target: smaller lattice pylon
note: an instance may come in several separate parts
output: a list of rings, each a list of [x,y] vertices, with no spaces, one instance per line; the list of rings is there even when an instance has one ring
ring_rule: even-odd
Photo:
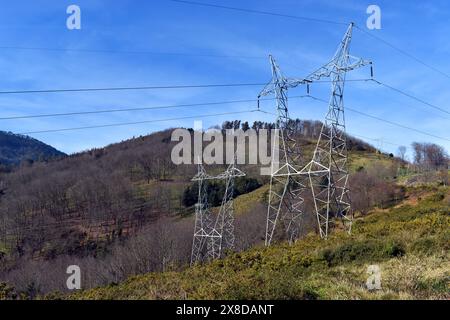
[[[219,236],[218,241],[219,239],[218,250],[214,253],[218,254],[213,258],[218,258],[222,256],[226,250],[233,250],[235,245],[234,212],[234,202],[235,182],[235,178],[240,177],[244,177],[245,173],[236,168],[236,159],[235,157],[233,163],[229,165],[226,171],[216,177],[216,179],[225,181],[225,190],[221,205],[214,229]]]
[[[191,256],[191,265],[204,260],[206,256],[207,252],[205,252],[205,244],[208,240],[211,231],[212,221],[211,213],[208,202],[207,187],[206,181],[212,179],[206,172],[202,164],[198,164],[198,172],[191,181],[198,182],[198,200],[195,206],[195,217],[194,232]]]
[[[234,162],[229,165],[226,171],[216,176],[211,176],[207,174],[202,164],[198,164],[198,172],[192,181],[198,182],[198,201],[195,207],[195,220],[194,233],[191,257],[191,265],[200,262],[208,261],[222,257],[225,251],[234,249],[235,236],[234,231],[234,182],[236,177],[242,177],[246,174],[237,168]],[[208,203],[207,184],[207,180],[225,180],[225,190],[218,216],[214,219]]]

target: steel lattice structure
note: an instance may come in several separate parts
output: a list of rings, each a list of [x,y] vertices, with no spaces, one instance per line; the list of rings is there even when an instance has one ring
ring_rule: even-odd
[[[219,257],[227,250],[233,250],[235,246],[234,219],[234,203],[235,181],[235,177],[244,177],[245,173],[238,169],[235,164],[236,158],[233,163],[229,166],[225,172],[215,178],[217,179],[225,181],[225,192],[215,226],[215,230],[220,234],[220,242],[218,256]]]
[[[274,59],[270,57],[273,78],[271,82],[261,93],[258,98],[274,93],[276,97],[278,114],[276,125],[279,130],[281,138],[280,150],[273,148],[273,152],[279,152],[280,156],[279,170],[272,170],[266,228],[266,246],[270,245],[273,239],[278,220],[282,220],[287,227],[288,237],[290,242],[294,241],[298,236],[300,221],[305,211],[304,205],[306,197],[312,197],[314,204],[314,209],[318,224],[321,237],[326,238],[328,234],[330,212],[346,221],[351,223],[350,202],[348,184],[347,153],[343,97],[346,73],[357,68],[370,64],[371,62],[350,56],[349,51],[353,27],[353,22],[348,28],[332,60],[304,79],[288,79],[283,77]],[[308,85],[325,77],[330,77],[332,81],[332,94],[330,100],[329,109],[318,140],[312,161],[303,167],[299,165],[301,155],[293,136],[292,123],[288,113],[287,90],[304,84]]]
[[[235,178],[245,176],[245,174],[234,165],[236,161],[235,157],[233,163],[229,165],[226,171],[216,176],[211,176],[207,174],[204,168],[200,163],[198,166],[198,174],[191,180],[198,182],[198,202],[195,208],[195,223],[191,259],[191,265],[199,262],[208,261],[222,257],[226,250],[233,250],[235,245],[234,222],[234,196]],[[223,180],[225,183],[225,190],[220,209],[215,221],[208,203],[207,180]]]
[[[275,123],[277,136],[274,138],[281,141],[278,148],[275,142],[272,147],[272,165],[266,228],[266,245],[270,245],[275,232],[278,221],[282,220],[289,240],[292,241],[298,236],[299,231],[301,214],[301,206],[304,200],[298,192],[302,190],[299,185],[293,174],[298,172],[301,154],[296,141],[294,124],[289,117],[287,92],[289,88],[299,85],[298,81],[285,78],[282,73],[273,56],[269,56],[272,70],[272,80],[260,94],[258,97],[258,101],[264,96],[271,94],[275,94],[277,111],[277,118]],[[274,156],[277,152],[279,156],[279,162],[274,164]],[[277,169],[275,171],[275,165],[277,165]]]
[[[321,238],[327,238],[330,226],[330,216],[341,218],[350,233],[353,215],[351,208],[350,192],[348,184],[348,157],[344,105],[344,88],[347,71],[348,72],[372,63],[349,55],[350,44],[352,38],[353,22],[348,28],[343,39],[331,61],[321,69],[332,78],[332,91],[328,111],[325,118],[312,159],[301,171],[300,175],[306,175],[306,179],[309,183]]]
[[[191,265],[197,262],[204,260],[206,254],[205,249],[205,243],[209,240],[210,231],[212,228],[212,217],[208,202],[207,189],[207,180],[213,178],[207,174],[202,164],[198,164],[198,172],[191,181],[198,182],[198,201],[195,207],[195,219],[193,240],[191,258]]]

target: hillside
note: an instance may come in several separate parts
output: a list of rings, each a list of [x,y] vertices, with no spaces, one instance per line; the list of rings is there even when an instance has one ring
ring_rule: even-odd
[[[12,284],[18,291],[31,298],[39,294],[65,290],[65,270],[67,263],[79,265],[88,271],[84,282],[86,289],[123,281],[132,275],[178,268],[189,261],[192,237],[194,204],[196,200],[195,184],[190,181],[197,169],[195,165],[173,165],[170,156],[173,145],[170,129],[103,147],[72,155],[56,161],[40,162],[18,167],[7,173],[1,173],[0,212],[4,213],[0,229],[0,281]],[[364,213],[375,206],[382,207],[393,205],[403,197],[403,190],[394,184],[397,174],[398,160],[390,156],[376,153],[375,149],[363,141],[349,137],[351,184],[360,186],[353,189],[353,201],[355,210]],[[254,165],[239,166],[248,176],[235,182],[240,195],[236,198],[236,233],[238,250],[245,250],[261,243],[267,205],[268,177],[259,175],[259,167]],[[320,122],[298,121],[303,126],[298,140],[302,141],[305,157],[309,157],[314,145],[315,133],[320,132]],[[211,185],[212,206],[219,205],[224,186],[219,183]],[[209,174],[223,172],[225,166],[207,166]],[[266,127],[272,124],[256,123],[252,127]],[[309,221],[308,228],[315,227],[314,221]]]
[[[0,165],[15,165],[19,164],[23,161],[29,161],[46,160],[58,157],[63,157],[65,154],[46,144],[38,140],[26,136],[18,135],[7,132],[0,131]]]
[[[178,272],[152,273],[145,275],[133,277],[121,284],[89,290],[70,296],[70,299],[449,299],[450,253],[450,189],[446,187],[434,188],[409,188],[407,199],[402,204],[386,210],[374,210],[368,215],[357,219],[351,236],[343,232],[337,232],[327,241],[321,240],[315,235],[310,235],[291,246],[280,244],[269,248],[257,247],[202,266],[198,266]],[[368,265],[378,265],[381,269],[381,290],[369,291],[365,288]]]
[[[171,151],[175,143],[171,141],[170,129],[107,146],[72,155],[58,161],[36,163],[32,165],[18,168],[7,174],[0,174],[1,187],[0,200],[0,211],[7,212],[7,221],[0,229],[6,228],[8,236],[0,240],[0,251],[10,252],[16,250],[38,257],[50,258],[67,253],[71,254],[86,253],[86,247],[96,251],[99,243],[111,240],[137,231],[138,228],[165,215],[177,216],[192,213],[191,203],[183,203],[183,196],[197,170],[196,165],[187,165],[175,166],[170,159]],[[357,159],[367,159],[374,149],[362,141],[351,138],[351,152]],[[316,127],[316,129],[303,130],[302,138],[306,145],[304,152],[308,156],[313,146],[313,135],[307,132],[319,132],[320,123],[304,121],[305,128]],[[247,179],[258,180],[258,184],[267,184],[267,177],[259,176],[259,167],[254,165],[241,166],[247,174]],[[209,173],[224,171],[225,166],[208,166]],[[30,143],[35,140],[11,136],[11,139],[24,139]],[[63,235],[67,242],[62,246],[60,239]],[[271,124],[256,123],[262,127]],[[245,193],[254,189],[241,191]]]

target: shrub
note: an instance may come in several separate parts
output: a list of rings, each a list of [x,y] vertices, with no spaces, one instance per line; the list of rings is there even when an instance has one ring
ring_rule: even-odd
[[[380,246],[377,242],[373,241],[367,241],[363,242],[358,242],[346,243],[333,249],[328,248],[319,253],[319,259],[327,262],[328,266],[334,266],[342,263],[346,263],[350,262],[357,261],[363,262],[369,260],[373,260],[377,258],[381,258],[384,254],[381,254]]]
[[[404,247],[401,243],[394,241],[392,242],[390,242],[385,245],[385,254],[389,257],[400,257],[405,255],[406,251]]]
[[[412,245],[411,246],[411,250],[414,252],[419,253],[428,254],[432,253],[435,248],[436,250],[436,241],[432,238],[429,237],[425,238],[420,238],[414,241]]]
[[[425,199],[425,201],[434,202],[438,202],[442,201],[446,197],[446,193],[442,192],[437,192],[430,196]]]
[[[345,243],[335,248],[327,248],[319,252],[318,259],[326,262],[329,267],[335,266],[343,263],[358,262],[360,263],[371,262],[388,258],[399,257],[405,255],[406,251],[402,243],[396,241],[392,241],[385,243],[374,240],[370,240],[361,242],[363,241]]]
[[[13,300],[17,299],[17,294],[13,287],[12,287],[5,283],[0,282],[0,300]]]

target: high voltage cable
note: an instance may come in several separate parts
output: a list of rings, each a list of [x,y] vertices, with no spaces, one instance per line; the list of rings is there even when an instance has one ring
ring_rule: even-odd
[[[131,51],[113,50],[91,49],[83,49],[61,48],[35,47],[6,46],[0,46],[0,49],[11,50],[40,51],[63,52],[95,53],[127,54],[155,55],[161,55],[184,56],[198,57],[215,58],[227,58],[234,59],[232,58],[243,59],[265,59],[268,57],[258,56],[230,55],[212,54],[183,53],[171,52],[144,51]]]
[[[185,107],[209,105],[215,105],[237,103],[253,102],[255,99],[246,99],[244,100],[237,100],[201,103],[164,106],[135,108],[115,109],[93,111],[62,113],[46,114],[21,116],[3,117],[0,120],[28,119],[31,118],[56,117],[62,116],[81,115],[107,113],[133,111],[158,109],[181,108]],[[61,129],[37,131],[36,132],[22,133],[25,134],[66,131],[96,128],[147,123],[163,121],[176,120],[180,118],[175,118],[171,119],[154,120],[139,122],[123,123],[95,126]],[[438,136],[433,134],[384,119],[347,107],[347,109],[351,111],[379,121],[385,122],[402,128],[410,130],[432,137],[448,141],[450,141],[450,139]],[[426,105],[447,113],[449,113],[446,110],[431,104],[425,101],[393,87],[376,80],[372,80],[378,84],[402,94],[410,98],[418,101]],[[329,104],[325,100],[308,95],[304,96],[295,96],[290,98],[297,98],[312,97],[310,98]],[[180,88],[181,86],[171,86],[166,88]],[[367,79],[363,79],[361,80],[355,79],[355,81],[367,81]],[[268,98],[262,100],[272,100],[275,98]],[[232,86],[241,85],[243,84],[230,84]],[[184,117],[180,119],[187,119],[193,117]],[[218,85],[203,85],[209,87]],[[181,87],[194,87],[192,86],[183,86]],[[268,112],[260,110],[261,112],[268,113]]]
[[[241,111],[222,113],[202,115],[181,117],[173,118],[162,119],[150,120],[134,122],[129,122],[110,124],[69,128],[54,129],[34,131],[18,133],[22,135],[27,135],[43,133],[49,133],[69,131],[83,130],[90,129],[110,127],[126,126],[131,125],[151,123],[172,121],[189,119],[196,118],[204,118],[218,116],[239,114],[259,112],[272,115],[276,114],[260,109],[252,109],[254,110]],[[363,136],[359,136],[359,137],[371,140],[376,140],[378,139]],[[400,145],[388,141],[382,140],[387,143],[398,146]],[[290,97],[293,98],[297,98],[310,97],[312,96],[300,96],[296,97]],[[358,135],[354,134],[350,134],[357,137]],[[315,100],[319,100],[318,98],[314,98]]]
[[[347,107],[345,108],[355,113],[380,121],[409,130],[425,135],[439,139],[446,141],[450,141],[450,139],[448,138],[443,137],[439,136],[417,129],[388,120],[362,112],[360,111]]]
[[[0,95],[13,94],[19,94],[42,93],[55,93],[78,92],[108,91],[123,91],[146,90],[152,90],[175,89],[204,88],[223,87],[229,87],[252,86],[258,86],[265,85],[265,83],[241,83],[239,84],[212,84],[190,85],[161,86],[147,86],[125,87],[117,87],[95,88],[86,88],[64,89],[53,89],[31,90],[0,91]]]
[[[379,85],[389,89],[407,97],[414,100],[419,102],[425,105],[445,113],[450,114],[450,111],[447,110],[443,108],[428,102],[404,91],[382,82],[378,80],[372,79],[372,81],[373,81]]]
[[[374,141],[382,141],[384,143],[389,144],[395,146],[403,146],[397,143],[391,142],[384,139],[381,139],[373,138],[361,135],[350,133],[349,133],[350,135],[355,137],[360,138],[366,139]]]
[[[282,17],[301,20],[313,22],[325,23],[334,24],[344,25],[348,25],[349,23],[337,21],[322,19],[284,14],[276,13],[272,12],[249,9],[219,5],[210,4],[199,2],[183,0],[169,0],[173,2],[188,4],[207,7],[211,7],[230,10],[250,13]],[[354,23],[355,28],[360,31],[376,40],[381,42],[398,52],[433,71],[442,75],[450,79],[450,74],[441,70],[418,58],[412,54],[405,50],[400,48],[388,41],[362,28],[355,24]]]
[[[111,50],[89,49],[52,48],[38,47],[1,46],[0,49],[31,50],[50,51],[73,52],[100,53],[136,54],[165,55],[201,57],[216,58],[227,58],[250,59],[265,59],[265,57],[257,56],[229,55],[202,54],[186,53],[163,52],[141,51],[117,51]],[[322,19],[284,14],[270,12],[257,10],[217,5],[192,1],[176,0],[169,0],[175,2],[193,5],[218,8],[257,14],[269,15],[315,22],[347,25],[348,23]],[[450,79],[450,74],[435,67],[416,57],[407,51],[398,47],[386,40],[354,24],[356,29],[373,38],[383,43],[391,48],[424,66]]]
[[[45,133],[50,133],[59,132],[80,130],[100,128],[111,127],[126,126],[131,125],[151,123],[172,121],[190,119],[211,117],[218,116],[238,114],[251,113],[256,112],[260,112],[273,115],[273,113],[260,109],[253,109],[251,110],[241,111],[221,113],[202,115],[191,116],[171,118],[151,120],[140,121],[134,122],[128,122],[109,124],[89,126],[55,129],[44,130],[24,132],[18,134],[27,135]],[[410,127],[388,120],[384,119],[353,109],[349,107],[346,107],[349,111],[363,115],[370,118],[409,130],[414,131],[421,134],[440,139],[447,141],[450,141],[450,139],[442,137],[420,130]],[[328,101],[312,96],[307,96],[313,99],[328,104]]]
[[[267,85],[267,82],[263,82],[259,83],[239,83],[217,84],[182,85],[162,86],[141,86],[119,87],[90,88],[57,89],[49,89],[27,90],[22,90],[0,91],[0,95],[15,94],[23,94],[46,93],[59,93],[82,92],[110,91],[123,91],[146,90],[153,90],[176,89],[214,88],[233,87],[256,86],[263,86]],[[366,82],[372,79],[349,79],[348,82]],[[331,80],[318,80],[320,81],[315,81],[315,83],[331,83]]]
[[[399,127],[425,135],[439,139],[446,141],[450,141],[450,139],[448,138],[438,136],[424,131],[407,126],[402,124],[385,119],[372,115],[363,112],[346,106],[345,109],[349,110],[350,111],[367,117]],[[328,104],[329,102],[325,100],[316,97],[310,96],[313,99]]]
[[[253,86],[265,85],[267,83],[238,83],[234,84],[213,84],[191,85],[167,86],[153,86],[131,87],[92,88],[60,89],[30,90],[0,91],[0,94],[19,94],[42,93],[79,92],[102,91],[117,91],[140,90],[176,89],[224,87]],[[179,106],[159,106],[161,107],[137,108],[118,109],[80,112],[32,115],[4,117],[0,117],[0,120],[7,120],[33,118],[75,115],[120,112],[157,109],[174,108]],[[372,79],[348,79],[347,82],[363,82],[372,81],[386,88],[409,98],[429,107],[450,115],[450,111],[415,96],[376,79],[370,78]],[[199,105],[232,103],[247,102],[255,101],[251,99],[247,99],[245,100],[228,101],[205,103],[180,105],[179,107],[186,107]],[[329,83],[332,81],[326,80],[319,81],[315,81],[315,83]]]
[[[369,137],[360,135],[354,134],[350,132],[346,132],[350,135],[354,137],[367,139],[369,140],[378,141],[379,139]],[[261,109],[259,109],[259,112],[266,114],[272,115],[273,116],[277,116],[277,114]],[[389,141],[383,139],[383,142],[396,146],[400,146],[402,145],[393,142],[389,142]],[[306,96],[304,97],[309,97],[315,99],[311,96]],[[323,101],[325,101],[324,99]]]
[[[134,125],[160,122],[164,122],[180,120],[213,117],[218,116],[240,114],[257,112],[256,108],[251,110],[241,111],[220,113],[212,114],[201,115],[181,117],[161,119],[149,120],[133,122],[128,122],[109,124],[98,125],[78,127],[67,128],[55,129],[43,130],[18,133],[20,135],[27,135],[45,133],[49,133],[69,131],[82,130],[100,128],[113,127]]]
[[[333,24],[344,25],[348,25],[348,23],[318,18],[313,18],[309,17],[284,14],[271,12],[258,10],[241,8],[226,6],[206,3],[200,2],[180,0],[169,0],[169,1],[186,4],[200,6],[217,8],[230,10],[243,12],[257,14],[275,16],[306,21],[315,22]]]
[[[146,107],[128,108],[122,109],[109,109],[93,111],[84,111],[78,112],[58,113],[46,114],[28,115],[20,116],[0,117],[0,120],[12,120],[31,119],[36,118],[59,117],[64,116],[87,115],[92,114],[113,113],[122,112],[139,111],[152,110],[163,109],[182,108],[200,106],[208,106],[228,104],[257,102],[255,99],[245,99],[241,100],[237,100],[221,101],[198,103],[187,104],[171,105],[164,106]],[[302,96],[293,96],[289,98],[304,98],[309,96],[307,94]],[[275,98],[265,98],[259,100],[263,101],[269,101],[277,99]]]
[[[356,25],[355,24],[355,28],[360,31],[373,38],[383,43],[393,49],[402,54],[433,71],[438,73],[450,79],[450,74],[447,73],[431,65],[416,57],[410,53],[398,47],[393,44],[374,34],[369,32],[366,30]]]

